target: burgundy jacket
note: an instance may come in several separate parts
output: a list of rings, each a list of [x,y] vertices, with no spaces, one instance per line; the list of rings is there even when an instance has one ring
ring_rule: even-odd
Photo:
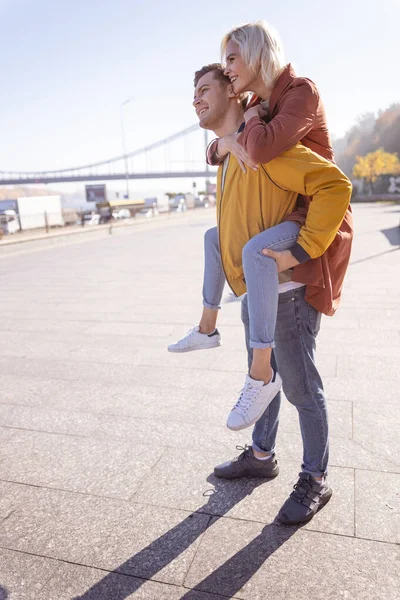
[[[242,144],[255,162],[263,164],[268,162],[297,143],[300,142],[326,159],[333,161],[334,157],[326,120],[325,110],[315,84],[309,79],[297,77],[289,63],[275,83],[269,102],[269,111],[270,119],[267,123],[258,117],[254,117],[248,121],[238,141]],[[306,300],[319,311],[328,315],[333,315],[338,307],[345,275],[350,258],[353,230],[351,207],[349,207],[333,242],[323,255],[315,259],[311,259],[301,246],[296,244],[290,251],[301,264],[294,267],[293,280],[306,284]],[[299,196],[298,209],[286,219],[297,222],[301,227],[304,223],[312,198]],[[214,166],[220,162],[215,156],[217,139],[208,146],[207,161]],[[249,107],[254,106],[261,101],[253,96]]]

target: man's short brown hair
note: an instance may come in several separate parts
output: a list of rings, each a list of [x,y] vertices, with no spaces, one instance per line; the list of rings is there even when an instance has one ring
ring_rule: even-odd
[[[195,72],[194,81],[194,88],[198,85],[199,80],[206,74],[210,72],[214,72],[214,78],[224,85],[227,85],[231,83],[229,77],[224,74],[224,68],[221,63],[213,63],[208,65],[204,66],[199,70]],[[239,96],[243,109],[246,110],[249,98],[249,93],[245,92],[239,95]]]
[[[194,86],[196,87],[200,79],[206,74],[210,72],[214,72],[214,77],[222,83],[226,85],[230,84],[230,79],[224,73],[224,67],[219,63],[213,63],[208,65],[204,66],[199,70],[195,72],[194,79]]]

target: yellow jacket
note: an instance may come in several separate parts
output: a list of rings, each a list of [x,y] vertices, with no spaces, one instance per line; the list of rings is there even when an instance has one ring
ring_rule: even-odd
[[[352,184],[336,165],[325,159],[299,143],[264,165],[260,165],[257,172],[247,169],[247,173],[242,172],[235,158],[229,154],[224,164],[220,165],[217,176],[217,213],[221,259],[227,282],[238,297],[246,292],[242,264],[242,249],[249,240],[260,232],[280,223],[295,209],[298,194],[312,197],[313,210],[305,225],[301,229],[297,242],[311,258],[317,258],[325,252],[334,239],[341,225],[350,202]]]

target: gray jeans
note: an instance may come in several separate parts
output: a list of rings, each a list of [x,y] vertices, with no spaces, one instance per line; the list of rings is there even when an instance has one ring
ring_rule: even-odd
[[[316,339],[320,326],[321,314],[304,300],[305,287],[279,294],[278,310],[275,334],[275,346],[272,357],[272,366],[279,371],[283,381],[283,390],[288,400],[297,408],[303,444],[303,459],[302,470],[316,477],[327,474],[327,468],[329,452],[327,407],[321,378],[315,363]],[[255,425],[253,431],[253,447],[257,450],[274,453],[276,437],[278,428],[281,397],[279,392],[275,398]],[[242,301],[242,320],[244,325],[249,366],[251,364],[253,350],[250,343],[250,330],[247,294]]]
[[[243,270],[248,294],[249,327],[250,331],[250,344],[252,348],[266,348],[275,346],[274,337],[278,304],[278,275],[275,260],[265,256],[260,252],[265,248],[273,249],[279,251],[288,249],[293,246],[297,239],[300,227],[294,222],[284,222],[253,237],[244,247],[242,253]],[[225,277],[221,261],[217,226],[206,232],[204,243],[205,262],[203,290],[203,305],[214,310],[219,310],[225,281]]]

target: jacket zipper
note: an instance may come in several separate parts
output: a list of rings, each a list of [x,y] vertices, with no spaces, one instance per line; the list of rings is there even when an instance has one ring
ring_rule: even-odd
[[[228,161],[224,172],[224,164],[223,169],[221,180],[221,195],[219,211],[218,228],[219,247],[221,264],[222,269],[224,273],[225,279],[229,287],[236,297],[238,297],[236,293],[233,289],[228,280],[224,266],[222,257],[221,246],[221,226],[222,204],[224,190],[226,174],[229,166],[230,158],[230,153],[227,157]]]

